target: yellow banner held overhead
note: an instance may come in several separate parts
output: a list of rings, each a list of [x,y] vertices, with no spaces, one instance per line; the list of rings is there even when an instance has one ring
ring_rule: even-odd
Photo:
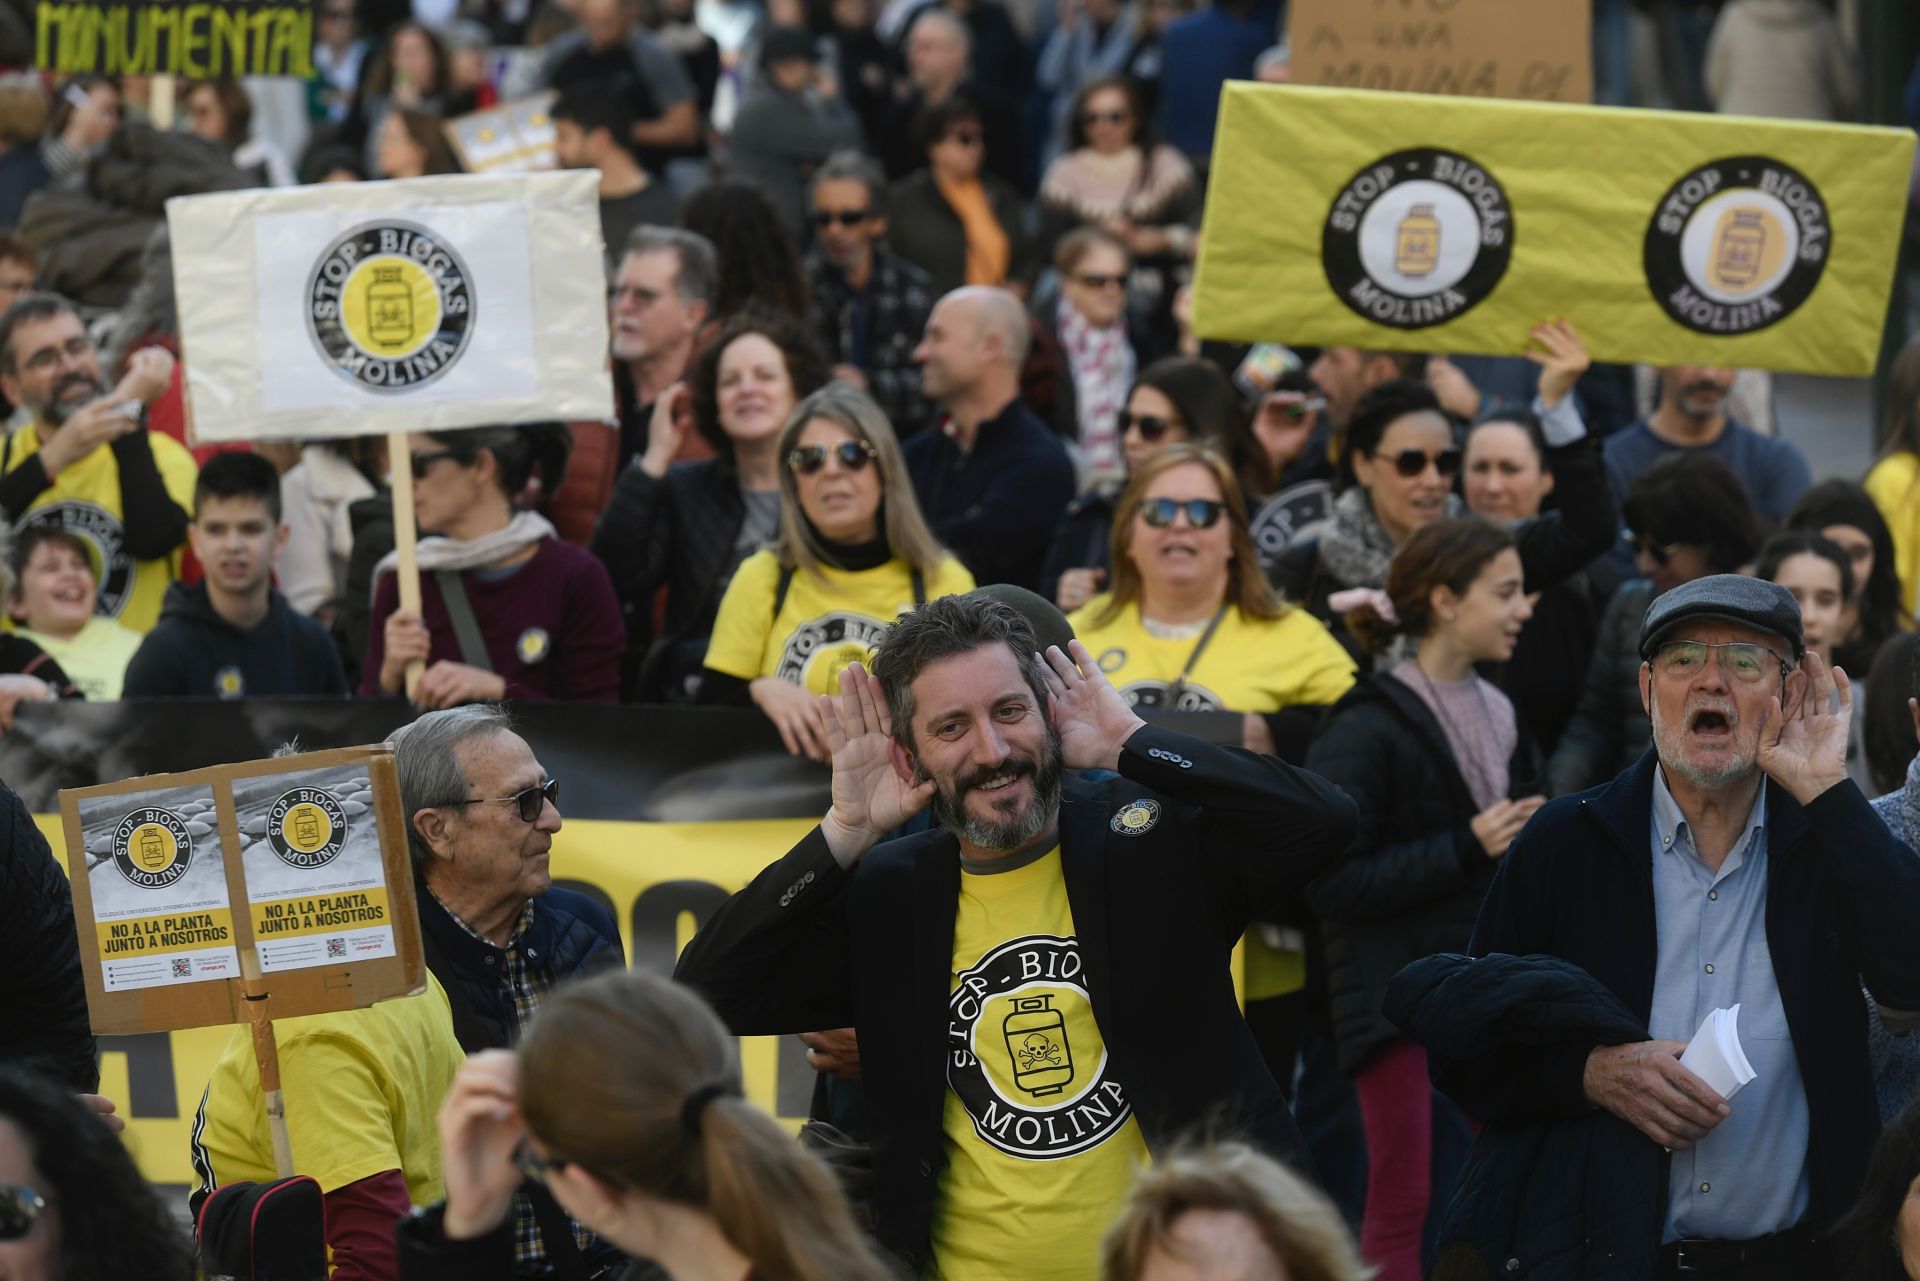
[[[1875,368],[1916,143],[1912,131],[1705,115],[1233,82],[1223,92],[1195,290],[1195,328],[1207,338],[1459,353],[1518,354],[1532,325],[1558,314],[1573,319],[1599,362],[1720,365],[1858,376]]]

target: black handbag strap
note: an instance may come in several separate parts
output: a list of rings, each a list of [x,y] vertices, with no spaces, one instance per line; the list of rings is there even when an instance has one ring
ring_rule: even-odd
[[[493,672],[494,668],[461,575],[458,571],[434,571],[434,579],[438,586],[465,663],[484,671]]]

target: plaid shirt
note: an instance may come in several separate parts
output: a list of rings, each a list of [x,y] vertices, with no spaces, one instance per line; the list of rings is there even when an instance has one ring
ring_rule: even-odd
[[[446,914],[469,935],[501,955],[501,984],[512,997],[513,1025],[510,1031],[510,1042],[517,1043],[552,985],[551,975],[529,965],[522,941],[534,918],[534,902],[530,898],[523,907],[504,950],[473,929],[449,907]],[[549,1260],[531,1204],[525,1192],[516,1192],[514,1202],[515,1275],[520,1276],[552,1276],[555,1269]],[[584,1253],[596,1238],[575,1222],[572,1226],[577,1245]]]
[[[865,292],[855,293],[817,247],[808,252],[806,263],[816,326],[832,362],[856,365],[866,375],[870,392],[902,439],[930,423],[930,411],[921,391],[921,371],[912,355],[921,340],[933,301],[930,279],[923,270],[875,246],[872,272]]]

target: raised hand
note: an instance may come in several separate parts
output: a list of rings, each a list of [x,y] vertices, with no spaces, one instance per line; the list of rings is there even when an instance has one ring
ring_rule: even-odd
[[[749,682],[749,693],[752,700],[776,727],[789,754],[825,763],[829,758],[816,700],[801,687],[779,677],[761,677]]]
[[[1772,698],[1760,731],[1757,761],[1760,768],[1804,805],[1846,777],[1846,758],[1853,707],[1851,684],[1843,669],[1828,666],[1811,650],[1806,651],[1799,670],[1788,675],[1785,706],[1779,697]]]
[[[694,429],[689,388],[683,380],[672,385],[656,401],[649,419],[648,446],[641,458],[641,469],[655,479],[664,478],[690,431]]]
[[[164,348],[155,346],[140,349],[129,356],[122,378],[114,394],[150,405],[168,389],[175,362],[174,357]]]
[[[1544,405],[1552,407],[1570,393],[1579,378],[1590,367],[1590,357],[1576,330],[1564,317],[1534,327],[1530,334],[1531,345],[1524,350],[1527,357],[1542,368],[1537,393]]]
[[[1145,724],[1108,680],[1084,644],[1077,639],[1069,642],[1066,654],[1057,646],[1049,647],[1044,656],[1037,655],[1050,690],[1050,718],[1060,738],[1063,763],[1067,769],[1117,768],[1121,749],[1127,739]]]
[[[516,1097],[517,1063],[511,1051],[484,1050],[469,1058],[459,1069],[438,1115],[447,1203],[442,1227],[450,1241],[481,1237],[503,1222],[511,1211],[514,1192],[523,1179],[515,1158],[527,1135]]]
[[[904,750],[893,740],[890,715],[878,679],[856,661],[840,672],[841,695],[821,695],[818,708],[832,762],[832,803],[821,827],[834,857],[843,866],[850,866],[885,835],[925,808],[934,796],[936,786],[930,778],[917,778]]]

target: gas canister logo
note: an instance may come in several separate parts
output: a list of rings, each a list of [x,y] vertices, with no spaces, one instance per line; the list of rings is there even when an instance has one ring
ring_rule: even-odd
[[[441,378],[457,363],[469,343],[475,306],[471,273],[453,247],[430,230],[408,222],[389,220],[358,227],[333,241],[318,260],[307,287],[307,316],[311,335],[325,359],[342,377],[373,392],[404,393]]]
[[[1464,313],[1491,294],[1507,270],[1513,247],[1514,219],[1504,188],[1488,169],[1466,155],[1432,148],[1417,148],[1385,155],[1356,173],[1334,197],[1323,229],[1322,262],[1329,285],[1347,306],[1368,321],[1393,328],[1415,330],[1445,323]]]
[[[112,857],[117,868],[130,883],[145,889],[161,889],[173,885],[186,875],[191,863],[193,851],[192,837],[184,821],[170,810],[154,807],[144,807],[128,813],[115,830],[112,847]]]
[[[339,801],[324,789],[302,787],[290,790],[279,797],[269,811],[267,826],[268,843],[278,857],[290,866],[310,870],[331,863],[342,851],[347,834],[347,816]]]
[[[961,975],[950,999],[947,1074],[949,1085],[966,1109],[979,1138],[1007,1155],[1034,1160],[1060,1159],[1092,1148],[1118,1132],[1132,1112],[1121,1085],[1113,1079],[1087,993],[1077,940],[1037,934],[1003,943]]]
[[[1807,300],[1820,280],[1832,250],[1832,231],[1824,198],[1813,183],[1793,167],[1765,156],[1738,156],[1699,166],[1676,181],[1657,205],[1645,236],[1643,256],[1647,284],[1658,304],[1679,324],[1700,333],[1733,336],[1764,329],[1789,315]]]

